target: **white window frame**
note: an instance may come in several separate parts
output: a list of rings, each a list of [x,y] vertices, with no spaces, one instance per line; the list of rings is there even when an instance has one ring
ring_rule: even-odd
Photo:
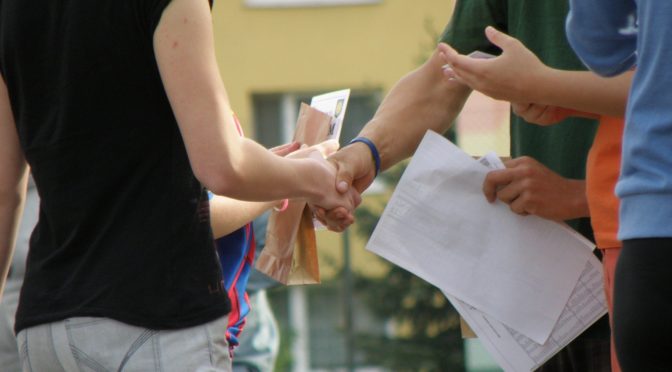
[[[367,5],[380,3],[383,0],[244,0],[246,6],[260,8],[274,8],[297,7],[313,7],[336,6]]]

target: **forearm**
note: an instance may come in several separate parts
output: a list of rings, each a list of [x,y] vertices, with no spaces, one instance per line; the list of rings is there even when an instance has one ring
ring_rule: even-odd
[[[215,193],[241,200],[256,201],[276,200],[286,198],[320,198],[329,182],[325,178],[326,171],[314,160],[288,160],[272,154],[266,149],[250,140],[241,138],[237,132],[225,87],[220,76],[215,57],[211,14],[206,2],[195,2],[187,0],[175,0],[166,8],[154,35],[154,45],[157,62],[165,89],[183,138],[194,174],[209,189]]]
[[[214,193],[245,201],[270,201],[288,198],[311,198],[322,193],[321,187],[326,185],[326,180],[320,179],[324,175],[316,165],[314,159],[293,159],[285,158],[275,155],[259,144],[249,139],[238,138],[235,145],[231,143],[226,149],[222,149],[223,154],[219,157],[214,157],[210,173],[219,179],[210,188]]]
[[[532,82],[531,93],[529,102],[533,102],[548,105],[562,107],[582,112],[608,116],[624,117],[627,99],[634,71],[628,71],[618,76],[611,78],[605,78],[588,71],[567,71],[548,68],[543,79]]]
[[[452,81],[446,81],[441,68],[443,62],[436,51],[424,65],[402,78],[391,90],[385,98],[371,121],[365,126],[360,135],[371,139],[377,146],[381,159],[381,168],[385,169],[412,155],[425,133],[429,129],[441,133],[445,132],[451,125],[461,110],[471,91],[468,87]]]
[[[279,202],[247,202],[220,196],[214,196],[210,201],[210,215],[213,237],[218,238],[230,234],[256,218],[271,208],[277,205]]]

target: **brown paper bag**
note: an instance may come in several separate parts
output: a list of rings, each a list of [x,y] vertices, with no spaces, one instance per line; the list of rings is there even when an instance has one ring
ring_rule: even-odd
[[[272,211],[267,227],[266,244],[255,265],[257,269],[272,278],[286,285],[313,284],[320,282],[316,240],[311,211],[304,201],[290,200],[287,209],[282,212]],[[326,140],[332,117],[302,103],[294,136],[294,140],[306,145],[313,145]]]

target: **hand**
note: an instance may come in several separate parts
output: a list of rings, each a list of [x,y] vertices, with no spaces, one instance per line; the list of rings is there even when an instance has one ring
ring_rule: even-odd
[[[318,151],[313,147],[311,152],[307,153],[308,157],[315,160],[323,170],[315,173],[317,181],[325,184],[320,188],[325,192],[314,200],[308,200],[308,203],[320,221],[330,230],[340,232],[342,231],[354,222],[354,210],[361,202],[361,197],[359,192],[354,188],[350,188],[343,193],[337,191],[335,187],[337,171],[333,164],[324,159],[323,154],[328,153],[329,149],[326,151]],[[316,211],[323,211],[328,209],[332,212],[328,221],[319,218]],[[334,149],[337,148],[338,144],[334,147],[326,143],[321,144]],[[296,152],[303,151],[303,149]]]
[[[479,59],[461,55],[449,46],[443,43],[439,45],[444,60],[451,67],[444,70],[445,75],[458,81],[495,99],[517,102],[528,102],[536,100],[534,88],[541,79],[539,77],[550,69],[543,64],[539,59],[518,40],[488,26],[485,30],[486,37],[495,45],[502,49],[501,55],[491,59]]]
[[[488,201],[493,202],[497,199],[509,205],[513,212],[522,215],[532,214],[551,220],[560,221],[589,216],[585,192],[585,182],[581,180],[570,180],[562,177],[532,158],[524,156],[505,162],[507,169],[491,171],[486,177],[483,186],[483,191]]]
[[[360,193],[369,187],[375,177],[375,165],[373,162],[369,148],[365,144],[359,143],[354,143],[343,148],[327,159],[337,168],[337,173],[335,187],[340,192],[347,192],[353,189]],[[330,210],[326,210],[322,208],[314,208],[314,212],[319,221],[331,230],[347,211],[342,208],[338,208]]]
[[[337,151],[339,147],[339,144],[337,140],[328,140],[312,146],[305,145],[300,145],[300,149],[299,147],[298,150],[292,152],[285,157],[296,159],[305,158],[309,157],[314,153],[320,154],[322,158],[326,158]],[[298,145],[298,141],[296,144]]]
[[[302,145],[298,142],[293,142],[270,149],[275,154],[279,156],[284,156],[288,158],[298,159],[311,157],[316,152],[315,159],[321,159],[330,155],[338,150],[339,144],[337,140],[329,140],[313,146]],[[335,212],[332,219],[329,224],[324,224],[332,231],[342,232],[346,228],[354,222],[354,217],[350,211],[343,207],[337,207],[333,209]],[[362,201],[358,194],[351,196],[357,205]]]
[[[554,106],[531,103],[513,103],[512,101],[511,106],[514,113],[519,116],[527,122],[544,126],[548,126],[556,124],[570,116],[575,112],[572,110]]]
[[[284,157],[297,150],[301,147],[301,143],[294,141],[296,142],[292,142],[271,148],[270,151],[276,155],[283,157]]]

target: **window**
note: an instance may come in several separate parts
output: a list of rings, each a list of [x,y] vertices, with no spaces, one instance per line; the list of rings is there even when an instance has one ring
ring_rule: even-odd
[[[293,7],[309,7],[332,6],[366,5],[379,3],[383,0],[245,0],[245,4],[249,7],[270,8]]]
[[[309,104],[312,96],[323,92],[313,93],[257,94],[253,95],[254,119],[255,137],[258,142],[269,148],[291,141],[301,101]],[[362,92],[352,91],[346,109],[346,114],[341,132],[340,141],[341,146],[346,144],[359,133],[364,124],[373,117],[380,101],[380,95],[376,92]]]

